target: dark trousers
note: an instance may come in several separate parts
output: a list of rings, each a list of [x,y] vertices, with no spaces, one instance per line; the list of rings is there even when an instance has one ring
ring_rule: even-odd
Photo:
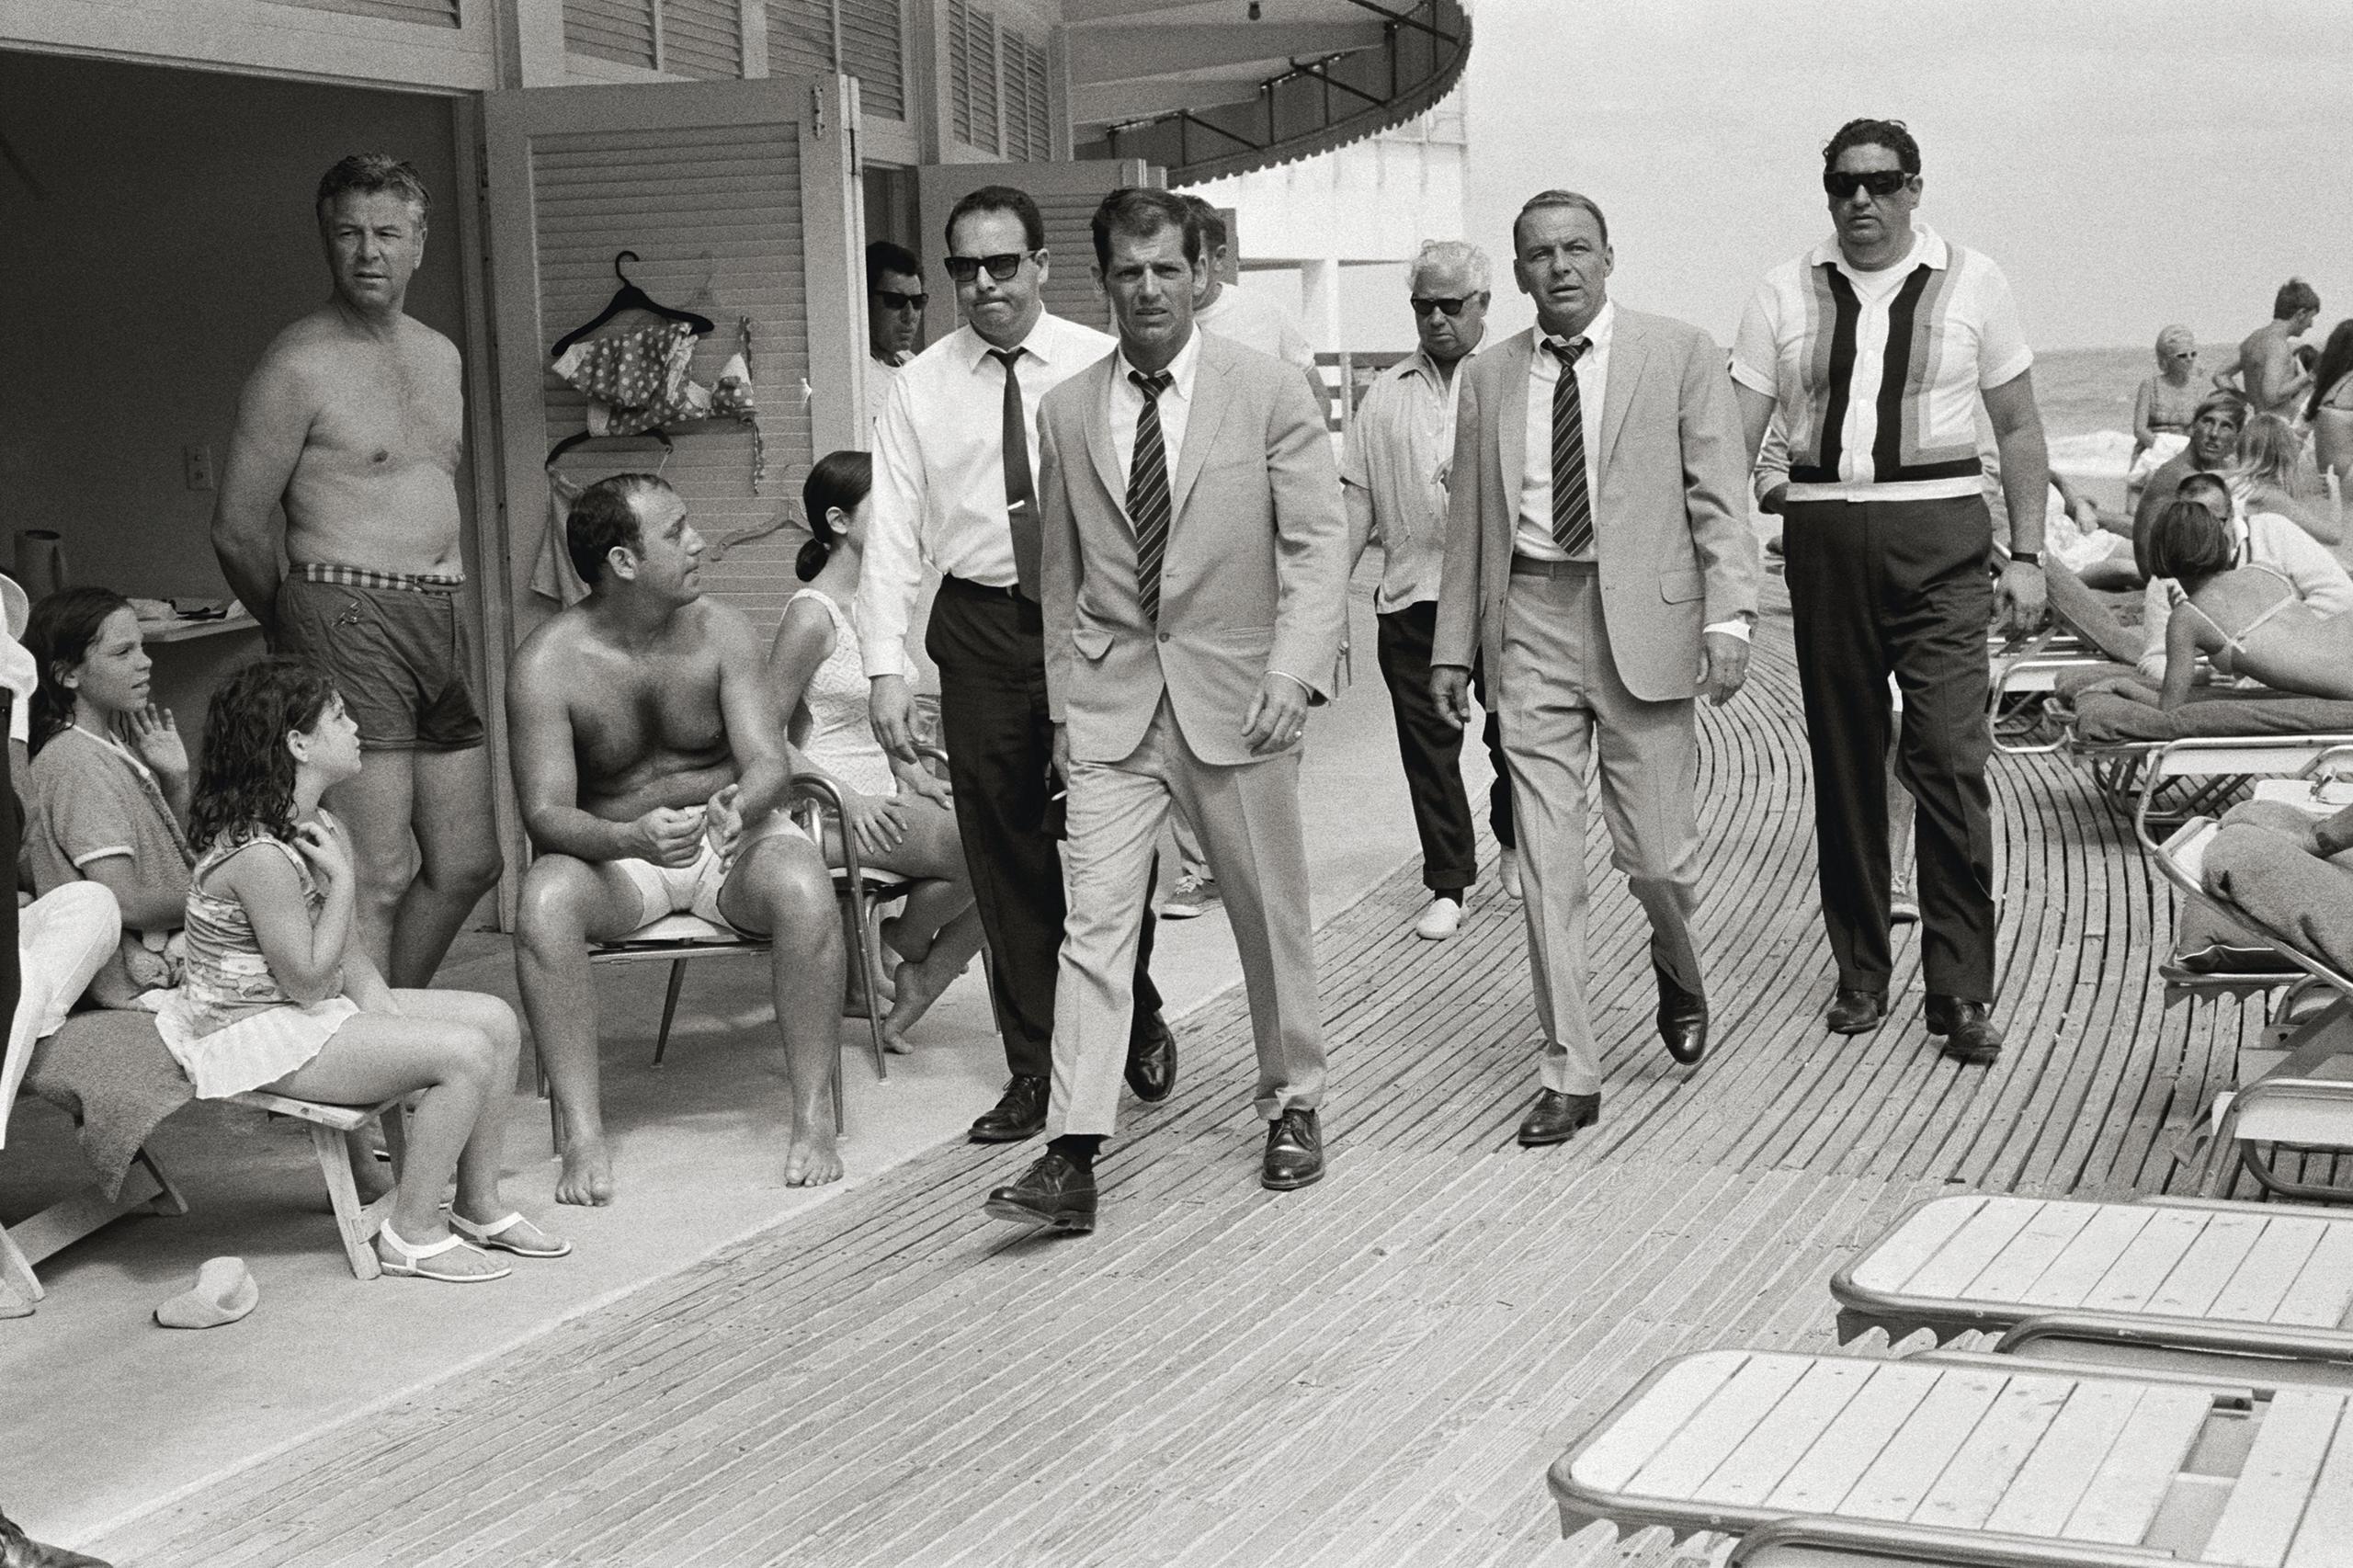
[[[1051,1076],[1056,978],[1066,910],[1059,846],[1049,823],[1052,727],[1049,716],[1039,606],[951,578],[945,580],[934,604],[925,643],[941,676],[941,723],[960,832],[988,947],[996,1019],[1010,1071],[1017,1075]],[[1147,1018],[1159,1011],[1162,1001],[1148,973],[1154,923],[1147,912],[1137,953],[1134,990],[1136,1015]]]
[[[1904,701],[1895,772],[1915,801],[1925,979],[1928,991],[1981,1003],[1993,1000],[1995,916],[1990,816],[1987,633],[1993,611],[1990,517],[1981,497],[1926,501],[1790,503],[1785,514],[1785,560],[1813,766],[1821,903],[1842,987],[1883,993],[1892,971],[1886,767],[1891,707],[1885,676],[1893,674]]]
[[[1430,656],[1437,616],[1436,601],[1424,601],[1378,615],[1378,660],[1391,698],[1400,753],[1421,846],[1426,886],[1434,892],[1459,893],[1475,881],[1474,824],[1460,767],[1463,733],[1438,711],[1430,691]],[[1495,838],[1506,849],[1515,846],[1509,778],[1482,661],[1475,654],[1472,679],[1485,715],[1482,736],[1495,772],[1489,791],[1489,819]]]

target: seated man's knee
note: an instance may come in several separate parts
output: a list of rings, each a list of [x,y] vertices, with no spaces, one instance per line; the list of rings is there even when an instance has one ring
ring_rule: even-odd
[[[599,886],[586,864],[567,856],[551,854],[539,857],[527,871],[518,901],[517,933],[518,945],[540,957],[558,956],[570,950],[585,950],[586,920]]]
[[[817,846],[802,839],[779,835],[756,845],[747,868],[750,894],[759,912],[767,918],[771,935],[790,936],[797,945],[811,947],[826,938],[838,940],[838,911],[832,877]]]

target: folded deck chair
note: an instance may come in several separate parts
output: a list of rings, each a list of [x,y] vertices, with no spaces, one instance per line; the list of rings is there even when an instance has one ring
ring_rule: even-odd
[[[2353,1211],[2159,1197],[2122,1202],[1957,1193],[1919,1203],[1832,1278],[1842,1342],[1880,1327],[1895,1342],[1925,1327],[1941,1340],[1967,1332],[2000,1331],[2002,1350],[2078,1360],[2234,1371],[2226,1357],[2274,1357],[2310,1362],[2296,1377],[2353,1387]]]
[[[2353,1392],[2299,1384],[2046,1363],[1945,1350],[1895,1360],[1779,1351],[1711,1350],[1665,1363],[1552,1466],[1548,1476],[1566,1536],[1593,1522],[1743,1534],[1733,1562],[1855,1562],[2097,1568],[2345,1568],[2353,1550]],[[1808,1545],[1835,1547],[1835,1557],[1806,1554]]]

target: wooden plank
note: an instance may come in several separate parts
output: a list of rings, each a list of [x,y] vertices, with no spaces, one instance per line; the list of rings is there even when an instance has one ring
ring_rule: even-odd
[[[1673,1497],[1699,1495],[1702,1484],[1725,1459],[1771,1416],[1781,1399],[1809,1369],[1810,1362],[1798,1357],[1753,1357],[1733,1374],[1627,1484],[1626,1490],[1636,1494]]]
[[[2328,1228],[2325,1221],[2299,1216],[2268,1215],[2263,1234],[2208,1309],[2209,1315],[2221,1320],[2239,1322],[2268,1322]]]
[[[1921,1366],[1891,1361],[1877,1368],[1867,1385],[1850,1400],[1768,1495],[1768,1506],[1797,1513],[1835,1513],[1871,1462],[1937,1386],[1938,1373]]]
[[[1989,1530],[2029,1536],[2057,1537],[2091,1484],[2141,1400],[2140,1391],[2131,1385],[2103,1379],[2088,1379],[2075,1383],[2066,1395],[2065,1403],[2027,1461],[2036,1478],[2034,1486],[2014,1488],[1999,1501],[1984,1523]]]
[[[2336,1568],[2346,1561],[2347,1541],[2353,1541],[2353,1414],[2339,1418],[2336,1437],[2317,1476],[2292,1546],[2287,1556],[2285,1568]]]
[[[1852,1269],[1856,1284],[1883,1294],[1900,1293],[1914,1273],[1934,1257],[1946,1243],[1986,1205],[1987,1199],[1980,1194],[1938,1198],[1906,1218],[1901,1229],[1882,1238]]]
[[[2197,1211],[2159,1209],[2101,1280],[2086,1295],[2082,1305],[2093,1311],[2127,1311],[2143,1307],[2201,1233],[2207,1216]]]
[[[1972,1279],[1958,1292],[1963,1299],[1989,1301],[2016,1301],[2035,1283],[2100,1210],[2091,1204],[2053,1202],[2044,1204],[2029,1224]]]
[[[1972,1368],[1942,1368],[1937,1387],[1883,1448],[1838,1507],[1842,1517],[1893,1520],[1907,1519],[1935,1486],[2008,1381],[2005,1375]]]
[[[2353,1302],[2353,1224],[2331,1222],[2328,1233],[2314,1249],[2274,1313],[2273,1321],[2286,1326],[2353,1326],[2353,1311],[2348,1311],[2348,1302]]]
[[[2287,1386],[2276,1391],[2265,1411],[2238,1480],[2201,1554],[2210,1562],[2237,1568],[2281,1568],[2347,1407],[2344,1392]],[[2339,1539],[2339,1548],[2353,1550],[2353,1542]]]
[[[2112,1544],[2140,1543],[2212,1406],[2211,1397],[2200,1390],[2153,1385],[2145,1391],[2060,1534],[2066,1539]]]
[[[2266,1228],[2262,1216],[2219,1213],[2209,1215],[2202,1233],[2147,1302],[2149,1311],[2186,1316],[2202,1316],[2242,1265]]]
[[[1906,1281],[1905,1293],[1938,1298],[1957,1296],[2042,1211],[2044,1205],[2037,1200],[2003,1197],[1990,1198],[1963,1228]]]
[[[2006,1495],[2018,1473],[2066,1405],[2077,1383],[2063,1377],[2019,1375],[2011,1377],[1992,1406],[1954,1453],[1948,1465],[1908,1516],[1912,1522],[1954,1528],[1980,1528]]]
[[[1712,1395],[1745,1365],[1749,1357],[1737,1351],[1704,1352],[1677,1364],[1654,1383],[1633,1408],[1623,1413],[1603,1435],[1580,1454],[1573,1469],[1580,1483],[1603,1492],[1618,1492],[1706,1406]]]
[[[2079,1307],[2156,1214],[2155,1209],[2126,1205],[2100,1210],[2044,1274],[2021,1294],[2021,1305],[2061,1308]]]
[[[1800,1381],[1774,1409],[1770,1422],[1754,1431],[1731,1451],[1700,1489],[1705,1496],[1726,1506],[1754,1506],[1762,1502],[1871,1378],[1873,1363],[1854,1358],[1826,1357],[1808,1367]]]

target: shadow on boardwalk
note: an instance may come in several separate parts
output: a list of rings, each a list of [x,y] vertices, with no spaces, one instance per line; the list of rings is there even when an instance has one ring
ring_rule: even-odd
[[[1703,818],[1709,846],[1701,929],[1719,1043],[1696,1074],[1676,1068],[1655,1040],[1642,918],[1595,845],[1597,1021],[1606,1049],[1605,1123],[1563,1151],[1520,1152],[1511,1135],[1534,1081],[1519,911],[1483,891],[1454,942],[1420,943],[1405,927],[1421,889],[1407,867],[1319,935],[1335,1066],[1327,1182],[1282,1198],[1257,1188],[1246,1009],[1229,994],[1188,1020],[1179,1094],[1131,1119],[1106,1159],[1103,1230],[1090,1240],[1029,1238],[979,1215],[983,1189],[1019,1169],[1028,1152],[956,1144],[551,1334],[487,1375],[428,1391],[123,1528],[91,1548],[142,1567],[339,1563],[1254,1564],[1573,1564],[1613,1555],[1597,1538],[1559,1542],[1542,1473],[1570,1438],[1661,1357],[1707,1344],[1828,1345],[1827,1275],[1909,1201],[1950,1187],[2107,1194],[2178,1185],[2173,1143],[2259,1029],[2259,1006],[2223,1002],[2163,1012],[2156,965],[2171,937],[2168,901],[2117,821],[2055,760],[1996,761],[2006,1053],[1990,1072],[1942,1062],[1921,1029],[1914,939],[1899,947],[1897,1007],[1878,1035],[1845,1041],[1818,1028],[1831,980],[1814,903],[1803,743],[1784,612],[1767,619],[1749,693],[1704,717]]]

